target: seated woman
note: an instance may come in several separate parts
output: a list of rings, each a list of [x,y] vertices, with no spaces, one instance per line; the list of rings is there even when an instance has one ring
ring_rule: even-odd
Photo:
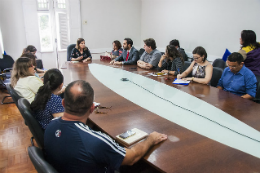
[[[240,50],[238,52],[242,55],[244,59],[244,63],[246,67],[250,69],[256,76],[260,76],[260,43],[256,42],[256,35],[254,31],[250,30],[243,30],[241,33],[240,44],[242,45]]]
[[[11,84],[12,86],[20,96],[25,98],[26,99],[31,103],[34,99],[35,95],[40,87],[44,84],[43,83],[40,79],[35,76],[35,67],[33,64],[32,60],[29,58],[18,58],[15,62],[13,66],[13,69],[11,75]]]
[[[76,46],[72,51],[71,55],[70,57],[71,61],[81,61],[85,62],[93,60],[92,59],[92,58],[91,54],[89,50],[85,45],[85,40],[82,38],[78,38]]]
[[[116,40],[112,43],[113,47],[113,50],[111,52],[111,58],[112,60],[116,58],[121,55],[123,51],[122,46],[120,42],[121,41]]]
[[[36,66],[36,59],[35,55],[29,52],[26,52],[22,54],[20,58],[26,58],[24,57],[31,59],[33,66],[37,67]],[[36,73],[35,74],[35,76],[39,78],[40,78],[38,74]],[[35,70],[37,73],[37,68],[35,68]]]
[[[188,68],[181,74],[177,75],[177,79],[184,78],[184,80],[194,81],[203,84],[209,84],[210,80],[211,80],[213,71],[213,67],[207,60],[207,55],[206,51],[203,47],[199,46],[194,49],[192,53],[193,53],[193,56],[194,60]],[[192,77],[186,78],[185,77],[189,74],[191,73],[192,71]]]
[[[36,57],[34,58],[37,59],[36,54],[37,50],[35,46],[32,45],[28,45],[25,49],[24,47],[21,57],[25,57],[23,55],[27,53],[30,53],[34,55]],[[36,72],[39,73],[44,73],[45,71],[41,69],[37,68],[36,67]],[[36,66],[36,61],[35,59],[35,68]]]
[[[45,129],[50,122],[54,117],[58,117],[63,115],[64,109],[62,105],[62,98],[58,95],[62,93],[63,81],[63,76],[59,70],[57,69],[50,69],[45,73],[44,78],[44,85],[40,87],[34,100],[31,104],[31,109],[34,111],[36,120],[38,121],[43,129]]]
[[[170,74],[175,75],[179,74],[183,72],[183,68],[184,62],[182,57],[178,50],[172,45],[168,45],[166,48],[165,55],[162,55],[160,60],[158,64],[158,70],[162,72],[162,73],[166,73]]]

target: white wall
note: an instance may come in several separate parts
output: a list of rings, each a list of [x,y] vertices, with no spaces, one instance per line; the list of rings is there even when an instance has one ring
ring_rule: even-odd
[[[26,46],[26,41],[24,23],[23,13],[22,6],[22,1],[20,0],[0,0],[0,24],[2,32],[3,40],[4,47],[7,54],[11,56],[13,59],[17,59],[22,53],[23,48]]]
[[[260,26],[259,22],[260,12],[260,0],[246,0],[248,1],[240,0],[142,0],[141,40],[151,37],[155,39],[157,44],[157,47],[164,50],[169,41],[173,39],[177,39],[180,41],[180,45],[184,48],[186,52],[192,52],[196,46],[203,46],[206,50],[211,60],[217,57],[222,57],[226,48],[227,48],[232,52],[238,51],[240,47],[239,40],[241,31],[247,29],[254,30],[260,38]]]
[[[140,47],[141,29],[141,0],[81,0],[82,31],[83,37],[86,41],[86,45],[90,48],[91,52],[96,52],[108,50],[111,51],[112,47],[112,42],[115,40],[119,40],[122,44],[124,37],[130,37],[133,41],[135,47]],[[87,21],[87,24],[83,24],[83,21]]]

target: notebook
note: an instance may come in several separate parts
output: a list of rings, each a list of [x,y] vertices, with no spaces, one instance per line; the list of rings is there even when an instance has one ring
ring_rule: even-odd
[[[120,140],[122,142],[129,146],[143,139],[148,136],[148,133],[145,132],[136,128],[132,129],[131,130],[137,133],[135,133],[135,134],[125,139],[124,139],[118,136],[120,135],[120,134],[115,137]]]
[[[186,81],[181,79],[177,79],[177,77],[173,82],[173,84],[186,85],[187,85],[191,82],[190,81]]]

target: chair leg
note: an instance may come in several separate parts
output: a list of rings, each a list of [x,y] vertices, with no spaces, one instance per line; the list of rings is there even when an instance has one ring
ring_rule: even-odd
[[[14,102],[4,102],[5,99],[9,97],[12,97],[10,96],[5,96],[2,100],[1,104],[5,104],[16,103]]]

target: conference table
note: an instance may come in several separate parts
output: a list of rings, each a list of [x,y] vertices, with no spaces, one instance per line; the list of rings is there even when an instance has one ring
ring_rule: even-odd
[[[168,139],[151,148],[143,157],[143,161],[155,169],[159,172],[192,172],[196,173],[207,172],[260,172],[260,161],[259,157],[229,146],[205,136],[197,132],[173,122],[146,108],[122,96],[114,89],[109,87],[97,79],[91,71],[97,65],[101,65],[105,68],[112,68],[123,71],[132,73],[139,76],[144,77],[157,83],[165,84],[165,87],[179,90],[199,100],[191,105],[196,107],[197,102],[204,102],[225,113],[231,115],[230,117],[252,128],[256,131],[260,132],[260,105],[250,100],[244,99],[238,96],[207,85],[191,82],[188,86],[172,84],[174,77],[170,75],[170,80],[166,79],[167,76],[156,76],[146,75],[150,72],[154,72],[156,70],[145,70],[140,68],[135,65],[122,65],[116,66],[110,65],[108,61],[93,60],[91,63],[76,63],[66,62],[62,65],[61,70],[64,76],[64,85],[76,80],[84,80],[90,83],[94,90],[95,94],[95,102],[101,103],[102,106],[111,107],[111,110],[107,109],[103,110],[106,114],[91,113],[89,120],[97,126],[101,130],[117,141],[121,146],[129,147],[117,140],[115,136],[133,128],[137,128],[149,133],[155,131],[168,135]],[[114,75],[105,80],[113,82]],[[141,92],[138,99],[144,99]],[[251,148],[257,152],[260,148]],[[105,75],[106,72],[102,71],[101,75]],[[126,89],[125,92],[133,92]],[[164,113],[168,111],[166,107]],[[231,135],[229,140],[233,140]],[[143,94],[147,93],[144,89]],[[179,96],[178,100],[183,99]],[[206,113],[211,114],[210,110]],[[197,122],[191,122],[196,124]]]

